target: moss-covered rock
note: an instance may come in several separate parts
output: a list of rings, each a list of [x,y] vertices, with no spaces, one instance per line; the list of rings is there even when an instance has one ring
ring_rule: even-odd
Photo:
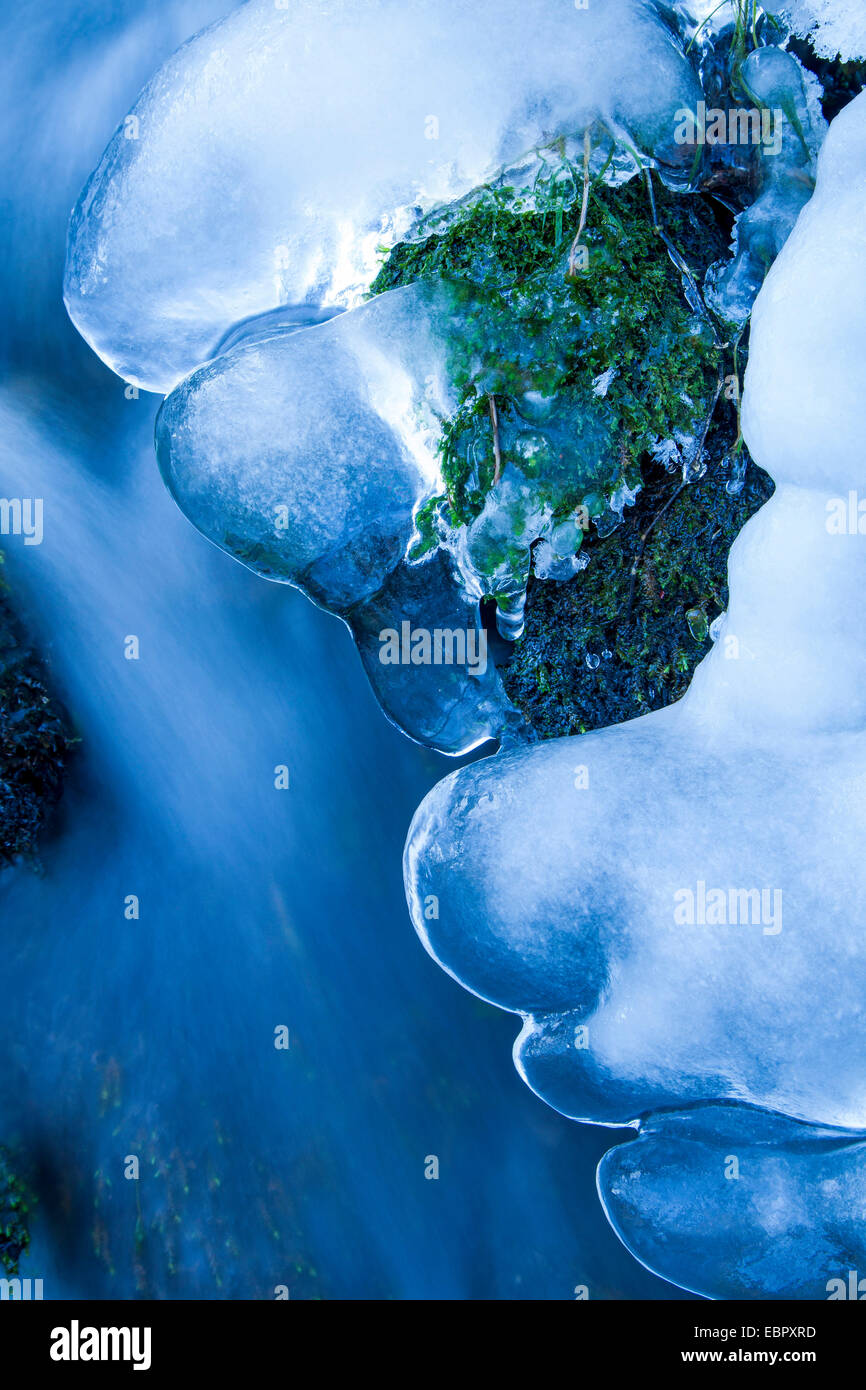
[[[0,868],[34,855],[40,835],[61,794],[65,770],[73,742],[65,715],[49,691],[45,669],[25,640],[5,595],[0,591]]]
[[[0,1269],[5,1277],[17,1276],[20,1257],[29,1247],[30,1239],[28,1227],[28,1218],[32,1199],[25,1184],[12,1169],[9,1152],[0,1147]]]
[[[473,316],[469,341],[454,349],[454,373],[462,405],[444,425],[440,452],[445,496],[431,499],[416,519],[419,555],[442,542],[460,559],[455,533],[469,532],[460,573],[468,569],[473,592],[515,601],[515,633],[523,619],[522,588],[529,577],[524,633],[512,648],[496,646],[507,693],[538,738],[577,733],[629,719],[679,699],[709,646],[711,621],[727,606],[727,553],[741,526],[772,492],[772,482],[748,460],[739,429],[739,392],[748,353],[748,330],[708,312],[700,289],[729,267],[734,218],[749,208],[761,190],[765,162],[759,150],[734,144],[702,149],[692,174],[698,191],[671,191],[650,174],[607,184],[608,169],[626,170],[630,151],[604,143],[613,137],[599,124],[587,135],[582,168],[543,150],[544,177],[524,188],[501,186],[479,190],[459,207],[437,210],[426,223],[436,234],[396,247],[388,256],[371,291],[376,294],[425,277],[447,278],[487,305]],[[726,108],[744,99],[742,74],[760,49],[774,56],[799,90],[796,65],[774,47],[786,37],[779,22],[738,1],[732,25],[694,47],[708,103]],[[866,65],[819,61],[806,43],[788,45],[823,83],[825,114],[831,117],[862,85]],[[518,503],[552,512],[551,531],[530,533]]]
[[[483,190],[441,233],[421,242],[400,245],[391,252],[372,288],[374,294],[424,278],[447,278],[482,298],[488,310],[469,319],[473,340],[454,345],[455,379],[463,401],[455,417],[445,422],[440,456],[452,523],[471,522],[508,463],[541,484],[558,517],[585,505],[591,515],[600,511],[617,488],[638,482],[642,455],[659,441],[698,434],[718,382],[722,357],[711,324],[684,292],[683,277],[668,248],[674,243],[698,283],[709,265],[726,253],[730,229],[709,198],[676,196],[658,184],[652,197],[642,177],[611,188],[597,175],[588,184],[584,207],[580,170],[571,170],[571,206],[547,206],[544,211],[514,212],[523,201],[514,189]]]
[[[590,537],[585,547],[591,563],[569,583],[534,582],[530,589],[525,628],[503,673],[507,693],[537,738],[570,735],[621,722],[667,705],[684,694],[696,665],[710,650],[709,626],[727,605],[727,557],[732,542],[750,515],[770,497],[774,487],[767,475],[750,463],[741,492],[731,497],[727,490],[727,473],[720,467],[711,468],[704,478],[677,491],[679,479],[647,461],[641,493],[618,530],[606,538]]]
[[[513,189],[478,197],[437,236],[393,250],[372,289],[377,293],[422,277],[448,277],[500,306],[487,320],[476,316],[475,327],[489,341],[469,346],[459,363],[496,359],[513,323],[538,348],[532,361],[507,362],[496,400],[502,456],[494,455],[489,401],[467,369],[461,410],[444,428],[442,468],[452,524],[474,522],[508,461],[532,480],[534,460],[518,450],[534,423],[525,401],[551,400],[564,423],[581,422],[563,453],[558,495],[547,494],[559,517],[583,504],[585,569],[566,583],[532,579],[523,634],[504,669],[506,691],[537,737],[571,734],[633,717],[679,698],[709,644],[709,623],[725,607],[727,549],[748,515],[769,496],[770,481],[750,467],[742,491],[730,490],[732,448],[740,471],[745,461],[738,431],[737,400],[746,347],[725,341],[702,307],[698,291],[708,267],[727,253],[731,217],[713,195],[675,193],[637,177],[614,188],[595,178],[583,199],[564,209],[515,213]],[[695,481],[681,487],[681,467],[664,467],[658,441],[695,440]],[[608,507],[610,494],[623,483],[640,491],[617,529],[588,524]],[[422,546],[436,545],[437,497],[417,519]],[[604,410],[594,436],[588,422],[587,403],[595,399]],[[734,385],[717,401],[721,378]],[[610,454],[606,473],[597,456],[605,450]],[[714,424],[705,430],[715,400]]]

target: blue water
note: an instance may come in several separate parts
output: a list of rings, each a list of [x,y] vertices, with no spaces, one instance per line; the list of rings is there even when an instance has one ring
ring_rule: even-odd
[[[41,877],[22,867],[0,877],[0,1141],[17,1143],[31,1168],[39,1201],[25,1274],[44,1277],[46,1297],[271,1298],[285,1284],[293,1297],[569,1299],[579,1283],[596,1299],[680,1297],[633,1262],[607,1226],[596,1200],[594,1166],[617,1133],[572,1125],[542,1105],[520,1083],[509,1058],[517,1023],[459,990],[425,955],[408,924],[400,874],[404,832],[422,795],[453,763],[410,744],[378,712],[347,631],[295,593],[257,579],[209,546],[178,514],[158,479],[151,439],[158,398],[132,399],[76,336],[59,302],[66,218],[80,186],[147,75],[183,39],[230,7],[199,0],[151,3],[28,2],[0,16],[2,247],[0,493],[45,498],[44,544],[4,541],[13,596],[44,651],[82,741]],[[289,765],[291,789],[274,789],[274,766]],[[140,660],[124,660],[124,638],[139,637]],[[439,1181],[424,1179],[425,1157],[439,1156]],[[127,1155],[140,1158],[139,1181],[123,1178]],[[289,1027],[289,1051],[274,1049],[274,1028]],[[140,919],[123,916],[128,894],[140,897]]]

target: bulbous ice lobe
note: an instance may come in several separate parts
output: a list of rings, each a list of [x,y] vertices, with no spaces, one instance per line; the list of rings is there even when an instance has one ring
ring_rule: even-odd
[[[418,741],[447,754],[464,753],[490,739],[521,728],[522,719],[506,698],[486,635],[478,629],[478,611],[457,582],[447,555],[439,548],[417,563],[404,562],[395,569],[379,594],[353,609],[346,617],[371,686],[385,714],[398,727]],[[402,642],[407,624],[410,632],[425,631],[434,643],[439,632],[443,660],[422,664],[383,661],[382,633],[392,633]],[[471,648],[468,661],[464,645],[468,641]]]
[[[207,538],[260,575],[297,586],[321,606],[343,617],[355,636],[368,677],[387,714],[412,737],[452,754],[467,751],[517,720],[478,630],[478,608],[465,599],[442,553],[416,565],[406,559],[417,507],[431,492],[437,475],[436,448],[440,423],[457,405],[448,356],[479,305],[447,284],[429,283],[392,291],[359,308],[308,328],[282,327],[268,315],[260,333],[255,320],[244,326],[239,341],[184,380],[165,400],[156,424],[157,457],[168,489],[188,518]],[[404,624],[441,637],[440,662],[384,664],[383,632],[402,634]]]
[[[415,815],[406,848],[406,879],[412,915],[425,943],[437,960],[463,983],[492,1002],[515,1011],[540,1012],[594,1007],[606,982],[605,953],[599,933],[597,890],[589,883],[575,893],[582,874],[574,849],[574,827],[562,815],[561,791],[569,792],[571,778],[561,789],[554,747],[540,746],[533,757],[523,750],[465,767],[437,784]],[[520,823],[526,827],[523,835],[514,833]],[[617,915],[612,903],[610,921]]]
[[[428,491],[435,466],[413,412],[416,377],[433,381],[433,404],[444,408],[433,377],[444,379],[444,348],[431,332],[428,292],[410,287],[348,314],[296,332],[270,328],[228,350],[186,378],[162,405],[156,428],[157,457],[165,483],[183,511],[204,535],[261,575],[297,585],[322,605],[339,612],[377,592],[404,555],[413,531],[413,512]]]
[[[861,1299],[866,1290],[866,1139],[861,1135],[797,1124],[783,1117],[731,1106],[706,1106],[692,1111],[654,1116],[642,1126],[638,1140],[612,1148],[599,1163],[599,1189],[607,1216],[622,1240],[653,1271],[696,1292],[726,1299],[759,1299],[771,1294],[784,1299]]]
[[[866,1132],[866,1072],[861,1041],[866,995],[866,950],[862,906],[866,898],[866,691],[861,597],[866,587],[866,516],[861,527],[857,491],[865,485],[862,444],[866,377],[866,93],[836,118],[821,158],[817,192],[767,280],[756,306],[744,412],[746,439],[756,460],[784,484],[737,538],[729,563],[731,601],[717,641],[680,704],[612,729],[508,753],[463,769],[435,788],[415,816],[405,855],[407,890],[416,930],[444,967],[480,995],[525,1016],[515,1060],[530,1086],[565,1114],[605,1123],[637,1121],[654,1111],[698,1106],[693,1122],[654,1120],[644,1139],[606,1158],[600,1178],[612,1218],[628,1246],[652,1268],[704,1294],[760,1296],[819,1286],[828,1269],[862,1248],[840,1223],[851,1202],[864,1214],[862,1146],[855,1136],[839,1135],[830,1160],[819,1126]],[[773,1189],[722,1181],[722,1152],[739,1153],[738,1144],[700,1129],[702,1107],[721,1101],[756,1107],[722,1111]],[[821,1179],[821,1203],[810,1204],[811,1183]]]
[[[861,737],[841,747],[805,740],[788,750],[775,738],[713,738],[684,711],[670,710],[607,731],[514,751],[461,770],[435,788],[416,814],[406,852],[408,894],[416,926],[432,953],[451,973],[484,998],[529,1017],[518,1047],[518,1066],[536,1093],[569,1116],[607,1123],[628,1122],[655,1108],[721,1097],[745,1101],[828,1124],[866,1126],[866,1079],[859,1042],[866,989],[866,959],[856,907],[861,884],[862,817],[851,823],[852,810],[866,791],[866,747]],[[816,959],[834,983],[832,993],[816,990]],[[841,798],[837,760],[844,753],[847,767]],[[438,917],[424,916],[430,899],[436,899]]]
[[[595,0],[583,11],[567,0],[302,0],[280,8],[270,0],[251,0],[183,46],[154,76],[115,135],[75,207],[70,232],[64,294],[72,320],[93,348],[119,375],[147,389],[165,392],[211,354],[234,323],[284,304],[357,302],[374,277],[378,243],[397,241],[419,211],[461,198],[537,145],[579,134],[600,113],[664,161],[684,161],[674,138],[673,112],[701,96],[692,69],[650,7],[639,0]]]
[[[862,350],[866,312],[863,216],[866,209],[866,121],[863,94],[841,111],[831,125],[819,157],[816,192],[801,214],[781,257],[773,264],[753,313],[749,361],[743,405],[743,425],[753,457],[779,482],[817,488],[862,487],[866,481],[862,436],[866,390],[866,355]]]

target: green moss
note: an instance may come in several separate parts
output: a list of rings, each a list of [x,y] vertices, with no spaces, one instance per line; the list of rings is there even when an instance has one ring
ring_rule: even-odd
[[[591,187],[583,231],[577,199],[571,207],[528,213],[514,212],[515,190],[487,191],[456,215],[446,231],[419,244],[402,244],[390,254],[371,289],[374,294],[424,278],[448,279],[464,293],[459,335],[450,346],[450,369],[462,403],[443,429],[441,464],[451,522],[468,522],[479,514],[497,472],[490,398],[499,423],[500,469],[511,461],[538,484],[562,517],[596,493],[608,498],[621,484],[638,482],[642,454],[657,440],[698,431],[718,381],[720,356],[709,327],[686,301],[681,278],[654,223],[647,188],[640,178],[614,189],[597,180]],[[659,219],[670,237],[688,244],[696,276],[726,251],[727,236],[701,197],[674,197],[661,188],[655,193]],[[603,399],[594,384],[607,373],[608,384]]]
[[[727,255],[731,220],[709,194],[676,194],[655,185],[653,206],[646,183],[637,177],[615,189],[595,181],[581,229],[582,176],[576,175],[572,205],[535,212],[515,210],[515,190],[487,191],[459,211],[442,234],[392,251],[372,288],[375,294],[422,278],[447,278],[461,286],[472,308],[467,338],[454,346],[451,362],[462,404],[443,429],[441,458],[446,497],[429,502],[417,518],[420,549],[435,546],[437,508],[446,507],[451,525],[477,518],[495,478],[491,398],[498,418],[502,459],[541,483],[559,518],[581,506],[597,517],[621,483],[640,488],[635,506],[626,508],[621,526],[603,539],[592,526],[582,542],[590,563],[568,584],[531,580],[525,630],[503,671],[506,690],[537,738],[570,734],[627,720],[679,698],[709,646],[709,623],[727,604],[727,552],[739,529],[771,492],[771,481],[750,465],[743,491],[734,498],[725,489],[730,472],[718,461],[740,449],[736,401],[721,400],[708,428],[721,377],[739,379],[747,350],[720,341],[695,291],[711,264]],[[678,492],[681,478],[652,460],[653,444],[678,436],[705,441],[710,465],[705,477]],[[508,559],[491,546],[488,565]],[[601,376],[607,387],[603,399],[594,388]]]
[[[7,1150],[0,1148],[0,1265],[5,1277],[17,1276],[20,1257],[29,1247],[28,1215],[32,1204],[32,1198],[24,1182],[12,1171]]]

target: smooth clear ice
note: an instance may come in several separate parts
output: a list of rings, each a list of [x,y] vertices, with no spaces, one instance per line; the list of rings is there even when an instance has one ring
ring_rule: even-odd
[[[163,404],[156,425],[157,456],[166,485],[180,507],[204,535],[260,575],[296,586],[321,606],[341,616],[353,632],[372,687],[389,717],[415,738],[451,754],[466,751],[517,722],[480,630],[477,604],[458,585],[442,551],[414,564],[407,560],[417,508],[434,489],[439,421],[457,407],[449,359],[473,315],[473,305],[455,302],[455,289],[445,284],[418,284],[395,290],[304,332],[269,320],[260,333],[254,320],[241,340],[185,379]],[[413,661],[411,643],[401,643],[408,661],[392,660],[384,633],[401,633],[406,622],[412,632],[451,633],[446,661]],[[485,659],[471,663],[450,645],[459,640]]]

